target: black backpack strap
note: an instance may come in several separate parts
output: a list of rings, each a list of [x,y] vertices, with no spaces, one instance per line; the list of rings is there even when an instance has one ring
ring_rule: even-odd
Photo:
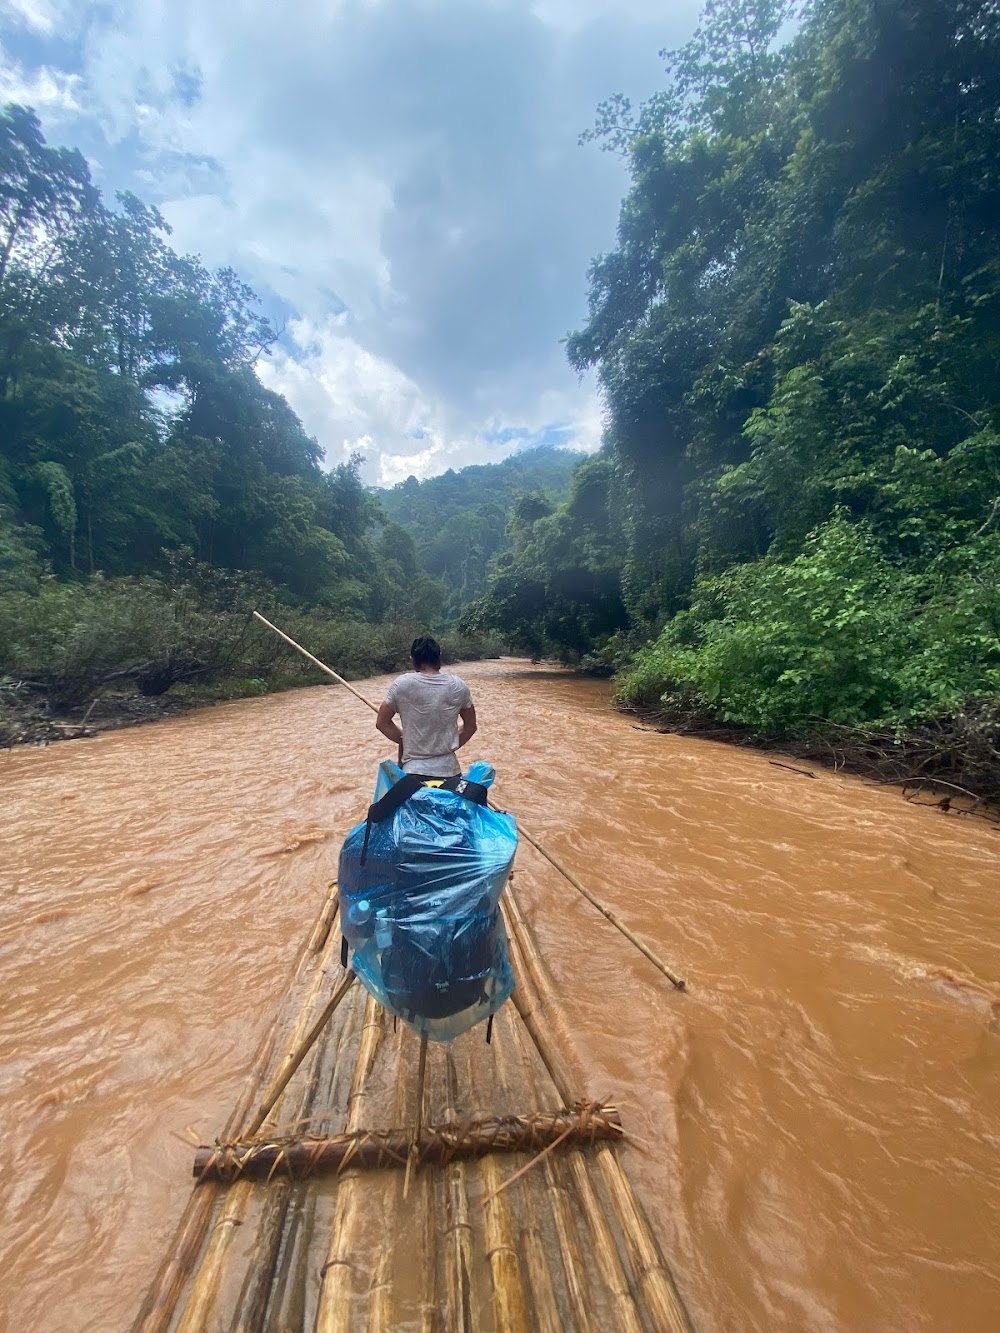
[[[394,814],[413,794],[424,786],[423,780],[414,774],[406,774],[397,781],[382,798],[370,806],[367,817],[369,822],[380,823]]]
[[[360,863],[365,865],[372,823],[380,823],[389,818],[417,791],[426,785],[425,780],[415,774],[406,774],[394,784],[381,799],[369,806]],[[459,774],[441,781],[439,788],[461,796],[475,804],[482,806],[488,805],[488,788],[464,778]]]
[[[418,790],[425,785],[417,775],[406,774],[397,781],[380,800],[370,805],[367,816],[363,845],[360,860],[361,866],[366,863],[371,828],[373,823],[380,823],[389,818]]]

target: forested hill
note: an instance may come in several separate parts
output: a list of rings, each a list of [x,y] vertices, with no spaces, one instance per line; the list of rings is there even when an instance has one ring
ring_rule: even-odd
[[[568,498],[573,471],[584,455],[553,446],[538,446],[515,453],[499,463],[469,466],[418,482],[413,476],[391,489],[377,492],[386,515],[412,536],[422,568],[448,588],[447,613],[457,615],[467,603],[485,592],[490,561],[509,547],[508,526],[516,497],[536,492],[554,505]]]
[[[319,443],[308,435],[286,400],[263,386],[256,368],[277,337],[250,290],[230,268],[211,272],[195,257],[174,252],[163,217],[130,193],[104,201],[80,152],[48,145],[33,111],[13,104],[0,113],[0,739],[5,707],[24,699],[51,714],[134,684],[146,696],[159,695],[180,681],[241,680],[249,690],[266,689],[287,666],[287,654],[249,628],[249,610],[268,608],[344,671],[355,674],[403,665],[414,626],[442,628],[447,587],[421,569],[413,539],[387,516],[359,474],[359,458],[327,470]],[[475,644],[448,642],[450,654],[476,652]]]
[[[693,41],[667,53],[664,91],[636,109],[620,94],[603,103],[589,140],[624,157],[631,175],[615,248],[591,266],[589,321],[568,340],[571,363],[598,371],[609,416],[604,453],[581,466],[590,483],[556,514],[538,514],[467,619],[577,658],[586,652],[629,667],[619,693],[672,714],[784,735],[821,732],[836,749],[850,729],[864,728],[890,750],[903,736],[923,735],[933,758],[981,785],[1000,770],[1000,12],[991,0],[711,0]]]

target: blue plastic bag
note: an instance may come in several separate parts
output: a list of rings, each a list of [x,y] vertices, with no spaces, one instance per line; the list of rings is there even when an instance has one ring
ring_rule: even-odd
[[[515,989],[499,901],[512,866],[517,844],[515,819],[454,792],[422,786],[382,822],[362,823],[349,832],[340,855],[339,879],[342,931],[353,951],[352,966],[366,988],[384,1007],[433,1040],[448,1041],[495,1013]],[[404,774],[396,765],[386,760],[380,768],[375,797],[379,801]],[[491,766],[478,761],[464,777],[487,788],[495,775]]]

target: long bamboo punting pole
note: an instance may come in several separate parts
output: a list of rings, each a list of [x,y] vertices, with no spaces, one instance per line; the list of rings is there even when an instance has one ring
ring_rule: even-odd
[[[193,1190],[178,1225],[170,1251],[149,1287],[132,1328],[132,1333],[164,1333],[171,1322],[177,1302],[202,1247],[220,1186],[215,1183],[207,1183],[204,1187]],[[286,1007],[290,1005],[305,971],[314,960],[316,941],[322,924],[328,917],[331,905],[337,903],[337,885],[331,884],[315,925],[295,964],[285,992],[285,1005],[280,1007],[271,1026],[262,1039],[244,1089],[224,1129],[224,1136],[229,1137],[236,1131],[257,1093],[277,1043]]]
[[[585,887],[581,881],[518,820],[519,831],[533,847],[617,929],[679,990],[686,990],[686,982],[671,971],[662,959],[589,890]]]
[[[686,982],[674,974],[660,957],[651,949],[609,909],[531,833],[524,826],[518,816],[518,827],[528,842],[540,852],[559,872],[577,890],[675,986],[679,990],[686,990]],[[378,707],[340,675],[255,611],[254,617],[273,631],[315,665],[347,689],[372,711],[377,712]]]

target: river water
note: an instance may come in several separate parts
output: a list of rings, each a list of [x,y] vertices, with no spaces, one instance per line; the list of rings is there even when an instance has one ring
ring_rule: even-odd
[[[463,754],[497,763],[499,802],[524,815],[527,825],[690,982],[679,995],[526,845],[518,852],[520,895],[562,993],[593,1094],[611,1097],[647,1150],[629,1163],[699,1331],[994,1332],[1000,1315],[1000,836],[988,824],[906,804],[897,793],[819,770],[813,779],[777,766],[765,755],[643,730],[609,708],[607,686],[505,660],[468,666],[482,730]],[[384,744],[368,710],[334,686],[225,705],[144,728],[0,755],[0,1162],[0,1329],[36,1333],[127,1329],[188,1197],[192,1130],[210,1142],[225,1120],[335,867],[341,836],[363,814]],[[378,700],[385,680],[361,687]]]

